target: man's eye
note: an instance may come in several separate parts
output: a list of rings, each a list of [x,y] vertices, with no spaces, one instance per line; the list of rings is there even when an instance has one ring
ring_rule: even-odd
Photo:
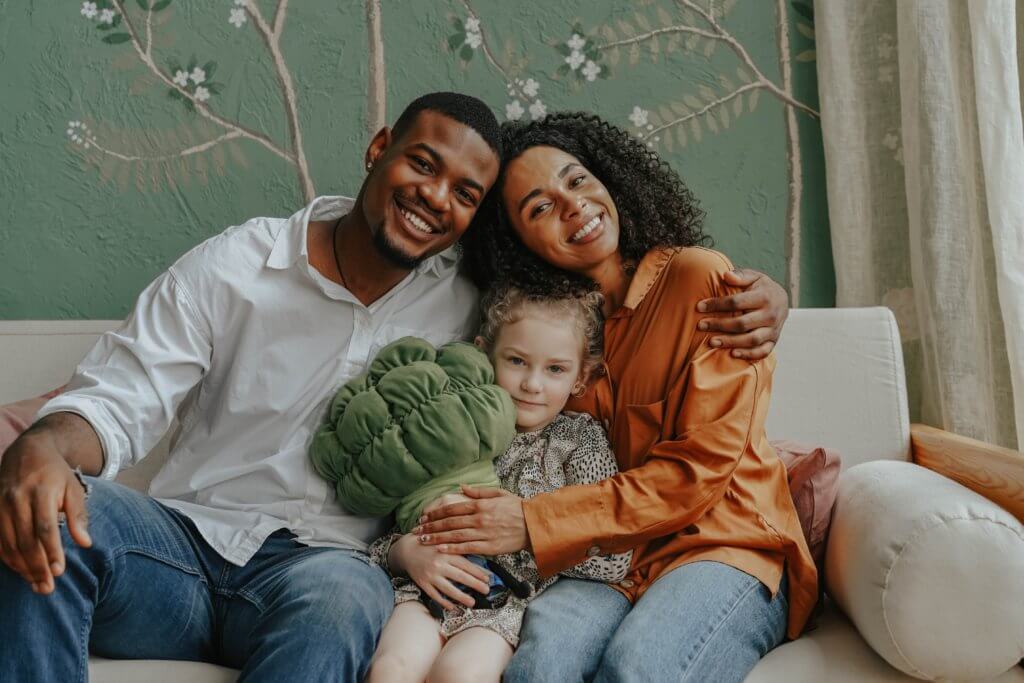
[[[413,163],[417,165],[420,169],[426,171],[430,171],[431,169],[430,165],[423,159],[419,157],[412,157]]]

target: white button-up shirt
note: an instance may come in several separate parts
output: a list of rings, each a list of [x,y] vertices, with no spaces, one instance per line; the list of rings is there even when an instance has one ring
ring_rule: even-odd
[[[288,219],[256,218],[211,238],[187,253],[143,291],[132,314],[118,330],[104,334],[78,367],[67,392],[47,403],[38,416],[64,411],[79,414],[93,426],[103,446],[105,463],[101,476],[109,479],[147,455],[177,415],[182,428],[166,463],[150,485],[150,495],[191,517],[206,540],[228,561],[241,565],[248,561],[271,532],[286,527],[304,544],[362,549],[383,530],[388,520],[350,515],[339,504],[332,488],[312,468],[307,452],[310,440],[337,388],[363,371],[382,346],[410,334],[438,344],[473,335],[477,319],[477,291],[458,271],[454,248],[424,261],[388,293],[367,307],[345,288],[327,279],[310,265],[307,248],[308,221],[337,219],[351,210],[351,199],[322,196]]]

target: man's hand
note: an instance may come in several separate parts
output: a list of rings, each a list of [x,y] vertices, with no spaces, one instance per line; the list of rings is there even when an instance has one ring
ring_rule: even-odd
[[[413,530],[423,544],[436,546],[443,552],[463,555],[472,554],[491,556],[518,551],[529,547],[529,538],[522,506],[523,502],[521,498],[501,489],[462,486],[463,493],[473,500],[451,504],[426,513],[420,520],[420,525]]]
[[[88,532],[84,489],[73,471],[54,445],[52,439],[44,436],[27,436],[15,442],[0,461],[0,560],[30,583],[35,593],[50,594],[55,588],[54,579],[64,573],[65,561],[57,514],[64,512],[72,539],[82,547],[92,546]]]
[[[723,297],[703,300],[697,306],[698,312],[742,312],[738,317],[717,317],[702,319],[698,325],[699,330],[725,333],[725,335],[711,338],[710,345],[722,348],[731,348],[734,357],[752,360],[759,360],[769,355],[776,344],[789,311],[788,295],[784,289],[765,274],[749,269],[738,269],[725,274],[725,280],[728,285],[744,288],[743,292]]]
[[[490,575],[486,570],[460,555],[444,554],[437,547],[422,545],[414,534],[406,534],[392,544],[388,560],[392,573],[408,575],[427,595],[447,610],[455,606],[445,596],[468,607],[474,607],[474,598],[458,589],[454,584],[459,583],[484,595],[488,594]]]

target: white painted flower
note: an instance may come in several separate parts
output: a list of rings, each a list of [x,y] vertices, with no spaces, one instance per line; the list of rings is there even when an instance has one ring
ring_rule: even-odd
[[[480,33],[480,22],[478,18],[474,16],[471,16],[466,19],[464,23],[465,29],[467,33]]]
[[[99,17],[99,22],[103,24],[112,24],[116,15],[114,11],[110,9],[105,9],[100,12]]]
[[[586,41],[583,37],[578,34],[574,33],[570,39],[566,44],[571,50],[575,52],[579,51],[583,48],[586,43]]]
[[[473,49],[477,49],[481,45],[482,41],[482,34],[478,33],[467,33],[466,35],[465,44],[469,45]]]
[[[196,88],[194,95],[196,99],[201,102],[204,102],[209,99],[210,93],[208,89],[204,86],[200,86]]]
[[[242,8],[235,8],[230,11],[229,23],[234,25],[236,28],[240,28],[245,23],[247,19],[245,10]]]
[[[649,112],[635,105],[628,119],[633,123],[633,125],[639,128],[647,125]]]
[[[585,56],[580,51],[573,51],[570,55],[565,58],[565,62],[569,64],[570,68],[574,70],[578,69],[586,60]]]
[[[591,60],[587,60],[586,64],[582,70],[582,72],[588,81],[594,81],[601,71],[601,67]]]
[[[525,111],[518,99],[516,99],[506,105],[506,117],[508,120],[515,121],[520,119],[523,115]]]
[[[89,19],[94,18],[97,14],[97,4],[94,2],[87,2],[82,2],[81,13],[82,15]]]
[[[189,75],[189,78],[197,84],[203,83],[206,79],[206,75],[205,71],[201,68],[197,66],[193,70]]]
[[[530,97],[535,97],[538,91],[539,87],[539,83],[530,77],[522,86],[522,89],[525,94]]]
[[[539,99],[529,106],[529,113],[534,121],[544,118],[546,115],[546,106]]]
[[[188,84],[188,73],[183,70],[177,70],[172,80],[177,85],[181,87],[186,87]]]

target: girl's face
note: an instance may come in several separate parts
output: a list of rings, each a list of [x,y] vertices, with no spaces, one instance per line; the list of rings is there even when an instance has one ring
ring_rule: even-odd
[[[517,430],[521,432],[542,430],[562,411],[572,392],[581,382],[583,341],[574,321],[569,323],[540,307],[527,305],[521,318],[502,327],[495,341],[492,357],[497,383],[511,395],[517,411]]]
[[[616,207],[606,187],[573,156],[557,148],[546,146],[537,146],[527,150],[507,165],[502,196],[512,225],[519,237],[528,248],[549,263],[562,269],[586,275],[597,270],[617,253],[619,238],[619,218]]]

